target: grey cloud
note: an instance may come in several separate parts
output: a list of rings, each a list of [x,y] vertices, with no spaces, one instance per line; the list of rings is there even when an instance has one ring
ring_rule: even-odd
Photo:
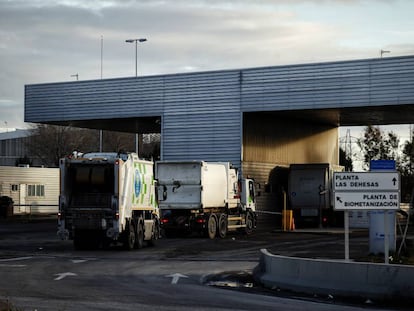
[[[338,40],[343,34],[330,24],[328,32],[321,21],[308,24],[289,12],[289,5],[307,3],[327,5],[328,0],[236,0],[197,0],[151,1],[67,0],[63,1],[49,0],[26,0],[0,1],[0,87],[0,99],[10,99],[19,109],[6,108],[15,114],[23,111],[24,84],[72,80],[71,75],[78,73],[81,80],[100,78],[100,41],[103,34],[104,49],[103,68],[104,78],[127,76],[134,74],[134,46],[124,42],[126,38],[145,37],[149,40],[138,47],[139,74],[158,74],[179,72],[191,70],[211,70],[284,64],[302,62],[353,58],[368,55],[366,50],[359,50],[341,47]],[[364,0],[330,0],[329,5],[345,2],[350,5],[379,2]],[[4,115],[4,106],[0,105],[0,115]],[[408,47],[404,51],[414,51]],[[312,33],[307,29],[314,29]]]

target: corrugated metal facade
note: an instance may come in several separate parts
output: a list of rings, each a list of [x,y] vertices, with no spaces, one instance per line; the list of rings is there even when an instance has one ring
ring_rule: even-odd
[[[199,74],[167,76],[165,80],[163,126],[162,130],[163,152],[163,159],[174,160],[230,161],[236,165],[240,165],[241,140],[240,107],[240,89],[238,72],[228,71]]]
[[[120,118],[141,117],[159,115],[163,112],[164,81],[163,77],[140,77],[136,78],[128,78],[58,83],[30,85],[25,87],[25,121],[30,122],[40,122],[82,120],[99,119]]]
[[[341,109],[353,107],[378,107],[384,105],[414,105],[414,56],[390,58],[259,68],[127,78],[32,85],[25,86],[25,121],[29,122],[54,123],[85,120],[85,127],[89,126],[86,120],[107,120],[115,118],[122,122],[123,118],[162,117],[162,158],[166,160],[194,159],[231,161],[239,167],[242,160],[242,123],[243,113],[278,111],[318,111],[322,109]],[[279,155],[290,161],[288,154],[291,150],[285,149],[286,155],[282,154],[284,148],[278,148]],[[265,161],[278,163],[280,160],[269,159]],[[339,118],[336,124],[331,124],[332,128],[340,123]],[[318,140],[322,140],[325,134],[322,133]]]
[[[244,70],[242,77],[242,98],[241,107],[242,111],[265,111],[336,108],[367,106],[414,104],[414,57],[396,57],[398,58],[377,59],[327,63],[322,63],[262,68]]]

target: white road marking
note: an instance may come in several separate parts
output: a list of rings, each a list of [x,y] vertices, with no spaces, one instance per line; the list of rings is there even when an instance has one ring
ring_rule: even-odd
[[[69,276],[77,276],[77,274],[70,272],[67,272],[63,273],[59,273],[54,275],[57,276],[54,280],[61,280],[66,277]]]
[[[82,263],[84,262],[97,260],[97,258],[90,257],[92,258],[75,259],[71,259],[72,262],[76,264],[77,263]]]
[[[177,284],[180,278],[188,278],[188,276],[178,273],[174,273],[174,274],[167,275],[166,277],[171,277],[172,279],[171,284]]]
[[[0,267],[4,267],[15,268],[25,267],[28,265],[21,265],[5,264],[0,264]]]
[[[12,258],[0,259],[0,262],[6,262],[15,261],[26,260],[34,258],[32,257],[18,257],[16,258]]]

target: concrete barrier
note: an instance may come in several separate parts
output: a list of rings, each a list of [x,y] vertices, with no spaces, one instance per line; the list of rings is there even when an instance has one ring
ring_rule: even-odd
[[[266,287],[271,288],[278,288],[312,294],[321,294],[342,296],[349,297],[358,297],[383,300],[388,299],[395,299],[414,300],[414,266],[402,265],[370,263],[335,260],[312,259],[282,256],[270,254],[266,249],[262,249],[261,254],[260,261],[254,272],[255,278]]]

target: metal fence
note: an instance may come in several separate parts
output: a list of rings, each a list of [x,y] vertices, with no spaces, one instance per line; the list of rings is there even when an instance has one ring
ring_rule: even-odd
[[[34,215],[38,216],[43,215],[57,215],[59,206],[56,204],[14,204],[13,207],[13,215],[27,215],[31,216]]]

